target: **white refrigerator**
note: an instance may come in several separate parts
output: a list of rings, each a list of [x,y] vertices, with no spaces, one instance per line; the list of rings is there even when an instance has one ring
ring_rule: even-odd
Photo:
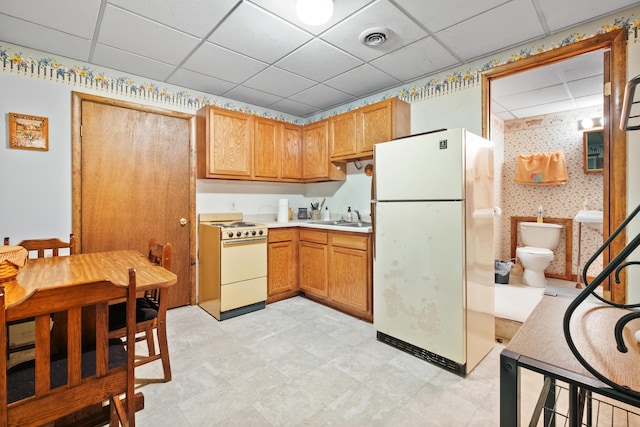
[[[374,145],[375,172],[374,177],[374,322],[378,340],[462,375],[468,374],[493,347],[495,339],[494,298],[494,230],[493,143],[461,128],[418,135]]]

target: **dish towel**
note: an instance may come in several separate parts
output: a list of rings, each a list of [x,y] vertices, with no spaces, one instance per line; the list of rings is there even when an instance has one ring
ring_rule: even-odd
[[[566,162],[563,152],[559,151],[547,153],[539,153],[528,155],[518,155],[515,181],[516,183],[532,185],[546,185],[563,184],[568,181],[568,176]]]

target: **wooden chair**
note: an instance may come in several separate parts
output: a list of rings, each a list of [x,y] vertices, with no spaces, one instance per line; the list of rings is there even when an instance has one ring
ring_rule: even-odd
[[[166,325],[166,314],[168,306],[168,287],[146,291],[144,297],[138,298],[136,302],[136,342],[146,341],[148,354],[144,356],[136,356],[135,367],[161,359],[163,368],[163,382],[171,381],[172,376],[171,372]],[[157,243],[156,239],[150,239],[149,244],[148,259],[152,262],[170,270],[172,257],[172,246],[169,242],[162,245]],[[117,304],[110,308],[112,318],[109,336],[113,338],[120,338],[124,336],[125,331],[122,320],[123,305]],[[154,335],[154,329],[157,335],[158,349],[156,350]]]
[[[0,426],[34,426],[49,423],[89,407],[102,407],[102,402],[109,401],[110,425],[135,426],[134,369],[134,353],[126,350],[122,341],[108,339],[108,302],[125,299],[127,305],[126,316],[127,338],[134,340],[135,322],[136,274],[134,269],[129,269],[129,286],[117,285],[107,281],[101,281],[79,286],[69,285],[38,290],[24,300],[10,307],[5,307],[5,288],[0,286],[0,351],[6,351],[5,322],[35,317],[36,331],[35,359],[14,366],[7,370],[7,364],[4,358],[0,359]],[[61,355],[52,354],[51,347],[50,318],[54,314],[63,313],[67,318],[66,351]],[[83,347],[83,315],[86,310],[95,314],[95,335],[88,338],[96,344],[91,348]],[[125,395],[123,401],[120,397],[121,393]]]
[[[42,258],[46,256],[58,256],[60,249],[68,249],[70,254],[74,254],[74,235],[70,233],[69,242],[64,242],[57,238],[41,239],[30,239],[21,241],[18,245],[23,247],[29,251],[31,257],[31,252],[37,252],[37,257]],[[5,244],[8,244],[8,238],[5,238]]]
[[[58,238],[38,239],[30,239],[21,241],[18,245],[24,247],[29,253],[30,257],[34,252],[37,258],[42,258],[46,256],[59,256],[60,249],[68,249],[69,255],[74,254],[74,235],[70,233],[69,242],[62,241]],[[8,322],[6,334],[7,344],[7,358],[9,358],[10,354],[32,349],[34,348],[34,342],[29,342],[21,344],[11,345],[10,340],[10,326],[22,323],[27,323],[33,319],[23,319],[19,322]],[[9,246],[10,242],[9,237],[4,237],[4,244]]]

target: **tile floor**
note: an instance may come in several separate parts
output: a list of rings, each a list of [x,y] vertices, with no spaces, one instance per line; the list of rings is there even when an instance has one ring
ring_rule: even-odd
[[[499,343],[466,379],[376,341],[373,325],[300,297],[268,305],[264,310],[220,322],[196,306],[169,310],[168,321],[173,380],[168,383],[149,383],[140,387],[145,396],[145,409],[137,414],[137,426],[320,426],[499,426],[499,353],[505,347]],[[160,364],[155,363],[137,369],[137,377],[161,378]]]

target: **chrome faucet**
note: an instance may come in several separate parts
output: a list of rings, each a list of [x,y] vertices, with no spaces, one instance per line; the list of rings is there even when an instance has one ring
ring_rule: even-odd
[[[357,216],[359,222],[361,222],[361,215],[359,211],[354,209],[353,211],[353,213],[354,211]]]

